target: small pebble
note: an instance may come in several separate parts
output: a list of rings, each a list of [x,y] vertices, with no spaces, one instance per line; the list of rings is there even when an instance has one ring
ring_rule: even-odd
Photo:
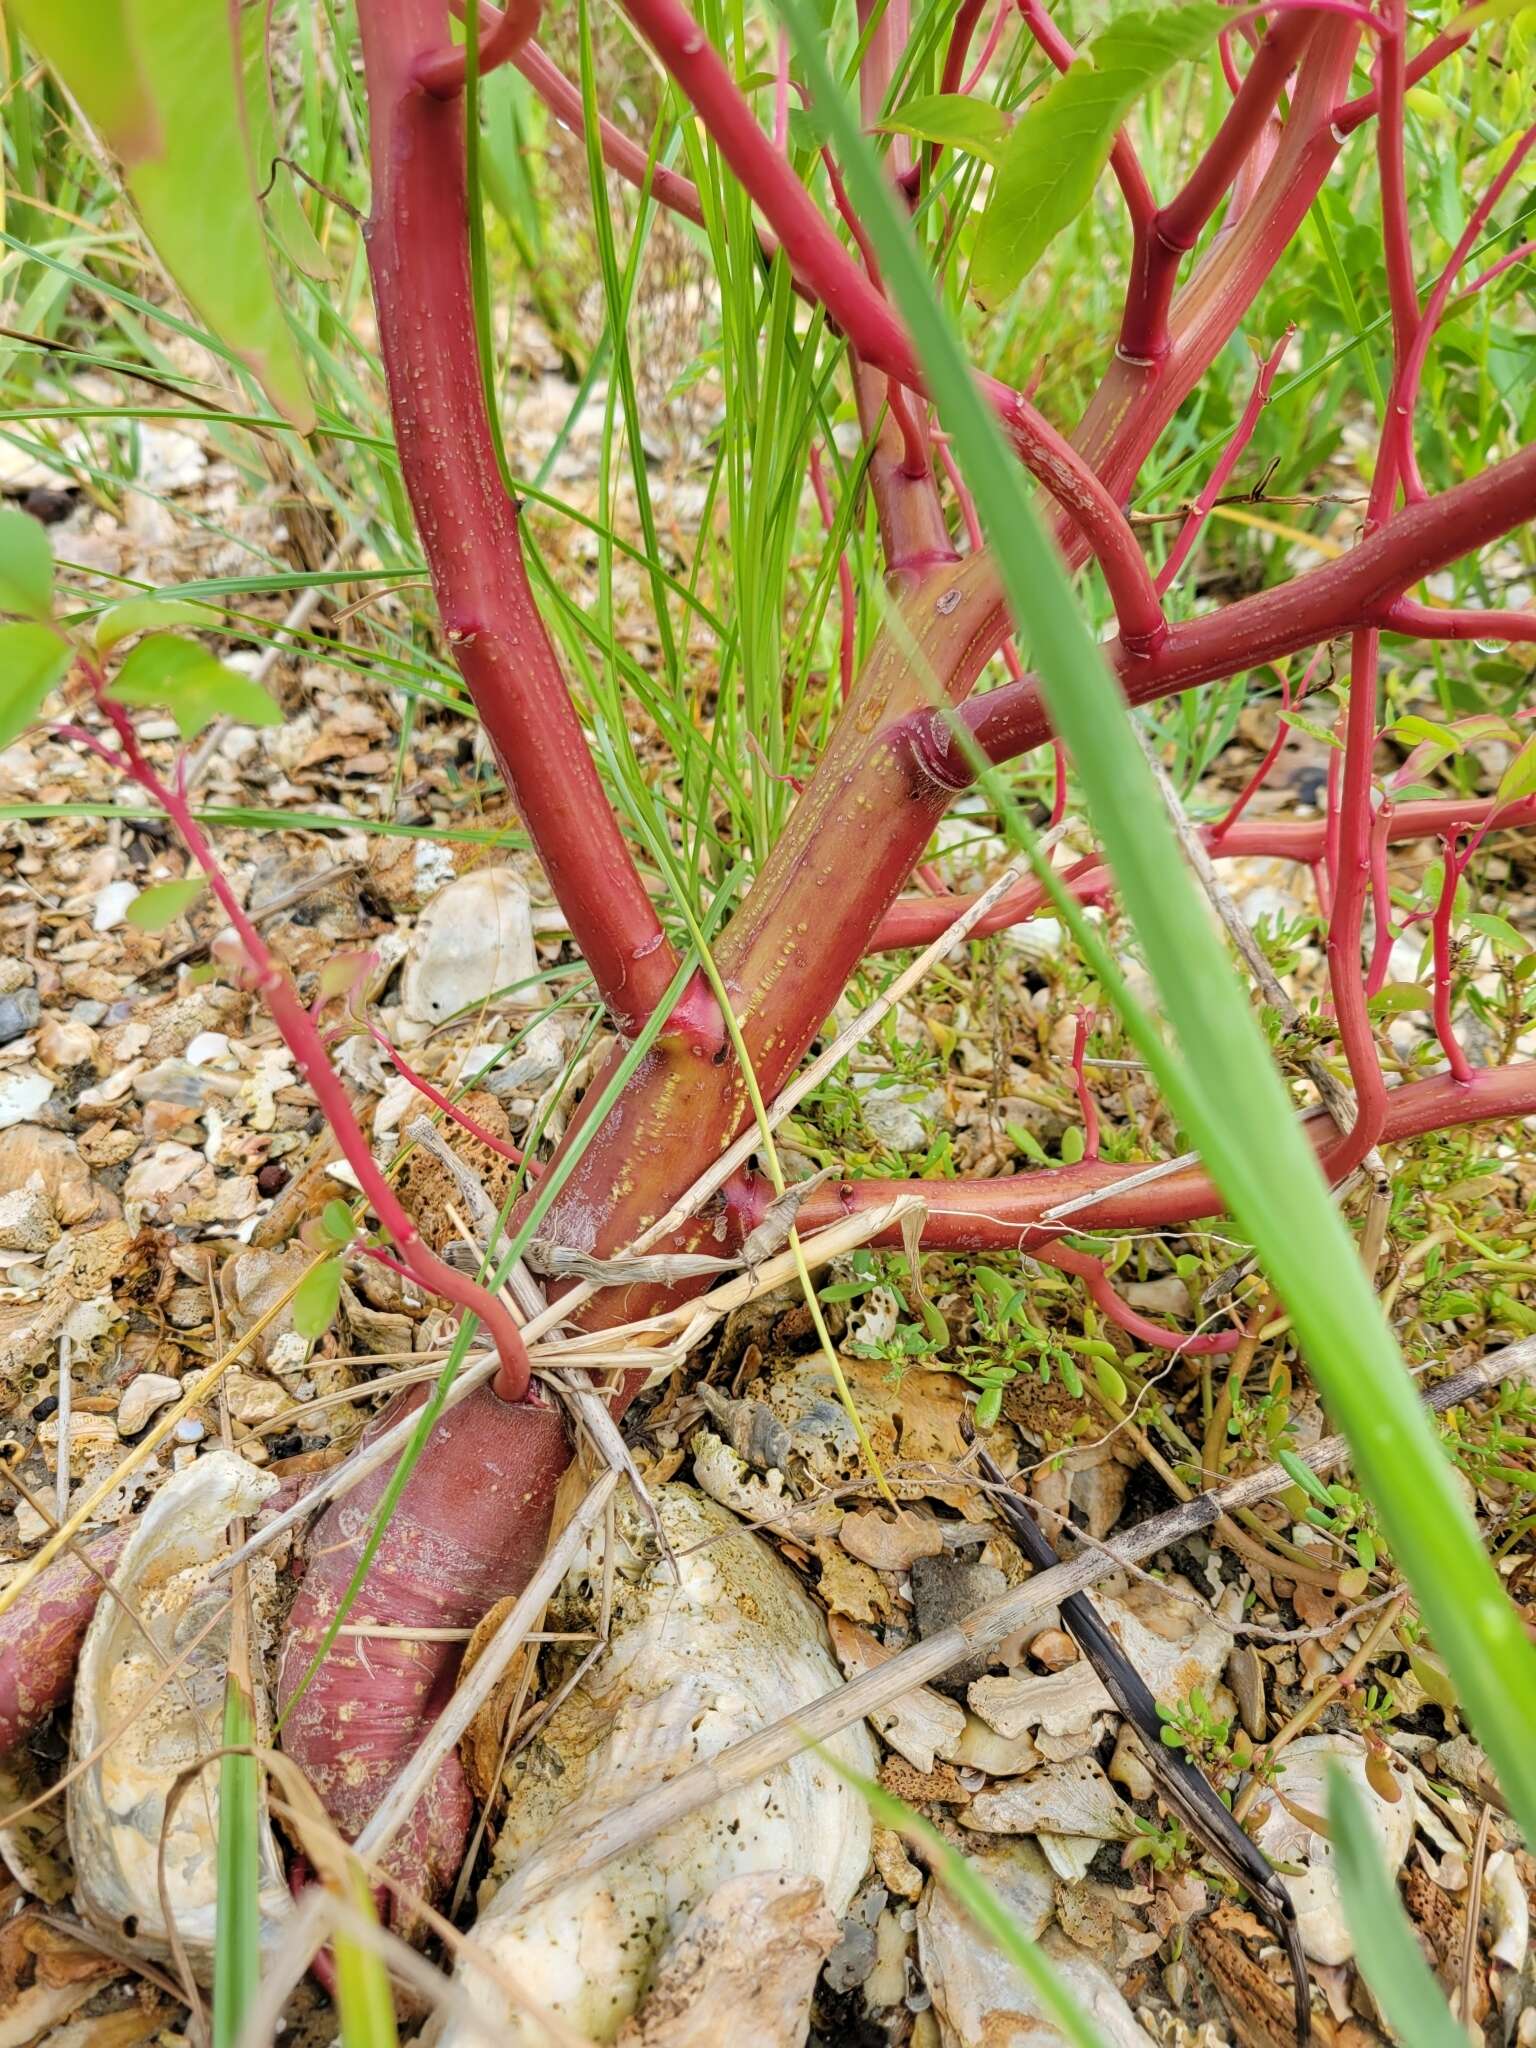
[[[271,1197],[281,1192],[288,1184],[290,1177],[289,1170],[278,1161],[269,1161],[258,1170],[256,1177],[257,1188],[263,1197]]]
[[[304,1439],[298,1431],[290,1431],[273,1436],[267,1440],[267,1449],[273,1458],[283,1458],[300,1453]]]
[[[40,999],[36,989],[26,988],[0,997],[0,1045],[8,1044],[22,1037],[38,1024],[40,1015]]]
[[[52,1417],[60,1406],[57,1394],[49,1394],[38,1401],[30,1412],[33,1420],[42,1421]]]
[[[195,1444],[203,1439],[206,1434],[206,1428],[202,1421],[192,1416],[184,1417],[177,1423],[174,1434],[177,1442],[183,1444]]]

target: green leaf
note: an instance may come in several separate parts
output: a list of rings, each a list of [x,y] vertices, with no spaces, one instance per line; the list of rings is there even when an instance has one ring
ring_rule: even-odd
[[[128,906],[124,914],[127,923],[147,933],[159,933],[185,914],[203,893],[207,885],[204,876],[194,876],[151,886],[140,892]]]
[[[109,690],[110,697],[124,705],[168,709],[184,739],[191,740],[217,717],[228,717],[246,725],[270,726],[282,723],[281,709],[255,682],[222,664],[197,642],[158,633],[143,640],[128,654]]]
[[[1461,736],[1452,728],[1416,714],[1409,714],[1395,721],[1388,729],[1392,734],[1401,738],[1412,747],[1429,741],[1443,749],[1447,755],[1459,752],[1463,744]]]
[[[155,595],[127,600],[104,611],[97,620],[94,637],[97,651],[105,653],[124,640],[140,633],[186,625],[208,628],[214,622],[207,607],[165,596]]]
[[[1051,242],[1087,204],[1111,151],[1117,129],[1142,95],[1178,63],[1208,48],[1231,17],[1215,0],[1194,1],[1125,13],[1095,38],[1083,57],[1022,112],[1001,154],[996,180],[976,241],[971,272],[971,286],[987,304],[1004,299],[1032,269]]]
[[[49,628],[36,624],[0,625],[0,747],[5,747],[36,721],[47,695],[69,666],[72,656],[68,645]]]
[[[1433,999],[1432,992],[1418,983],[1402,981],[1386,983],[1369,1002],[1367,1007],[1373,1016],[1399,1015],[1431,1008]]]
[[[212,2032],[213,2048],[233,2048],[260,1983],[260,1819],[258,1763],[252,1754],[224,1754],[219,1767],[216,1910]],[[227,1677],[222,1736],[224,1749],[249,1749],[256,1740],[251,1701],[233,1670]],[[187,1796],[199,1797],[195,1787]]]
[[[1379,1839],[1359,1789],[1341,1764],[1333,1760],[1328,1767],[1328,1814],[1334,1865],[1342,1896],[1346,1922],[1355,1942],[1357,1965],[1396,2037],[1408,2048],[1466,2048],[1467,2036],[1452,2017],[1436,1979],[1427,1964],[1387,1870]]]
[[[0,610],[38,621],[51,617],[54,569],[52,552],[43,526],[28,514],[14,507],[0,508]]]
[[[314,425],[314,413],[298,353],[274,287],[249,144],[250,125],[234,25],[245,11],[220,0],[15,0],[15,14],[27,35],[123,165],[124,179],[156,252],[208,327],[256,377],[280,411],[304,432]]]
[[[342,1271],[340,1258],[333,1257],[310,1269],[298,1286],[290,1306],[294,1329],[307,1340],[317,1339],[330,1327],[339,1306]]]
[[[357,1233],[350,1205],[338,1198],[327,1202],[322,1213],[321,1222],[325,1236],[338,1245],[349,1245]]]
[[[976,1426],[981,1429],[989,1429],[997,1423],[1001,1412],[1002,1388],[996,1384],[983,1389],[977,1404],[974,1417]]]
[[[1009,129],[1007,116],[997,106],[960,94],[939,94],[911,99],[879,126],[883,131],[907,134],[923,141],[955,147],[987,163],[997,164]]]
[[[1525,742],[1507,765],[1501,778],[1495,796],[1496,807],[1512,803],[1536,793],[1536,736]]]

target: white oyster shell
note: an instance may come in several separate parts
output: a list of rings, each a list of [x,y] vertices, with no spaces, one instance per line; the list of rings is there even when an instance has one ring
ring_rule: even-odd
[[[679,1570],[676,1584],[666,1560],[639,1559],[644,1529],[628,1506],[619,1513],[623,1545],[609,1646],[509,1773],[509,1808],[474,1938],[535,2009],[542,2007],[593,2041],[611,2044],[639,2001],[659,1953],[697,1907],[736,1874],[782,1872],[818,1882],[827,1911],[841,1919],[869,1862],[872,1824],[860,1795],[819,1755],[807,1751],[764,1778],[676,1821],[596,1873],[581,1874],[529,1908],[519,1902],[532,1881],[558,1880],[562,1862],[598,1816],[834,1688],[840,1682],[822,1618],[771,1546],[718,1504],[686,1486],[659,1487],[654,1497]],[[468,1958],[459,1967],[459,1985],[507,2048],[552,2048],[553,2035]],[[579,1627],[595,1618],[602,1572],[599,1538],[567,1579],[560,1626]],[[842,1764],[872,1774],[875,1761],[870,1737],[859,1724],[828,1745]],[[469,2048],[478,2030],[450,2020],[441,2048]]]
[[[84,1640],[76,1684],[72,1728],[72,1759],[94,1758],[68,1785],[67,1819],[78,1901],[87,1919],[154,1956],[170,1955],[159,1877],[167,1802],[182,1772],[201,1754],[213,1758],[219,1748],[229,1638],[227,1621],[208,1631],[168,1682],[160,1683],[167,1666],[204,1625],[228,1588],[210,1584],[209,1566],[223,1552],[230,1517],[252,1513],[279,1483],[231,1453],[216,1449],[176,1474],[156,1494],[124,1549],[108,1594],[100,1600]],[[215,1932],[219,1773],[212,1764],[176,1803],[164,1852],[165,1890],[176,1929],[195,1968],[210,1965]],[[290,1904],[279,1853],[267,1825],[263,1798],[260,1837],[262,1931],[274,1940]]]

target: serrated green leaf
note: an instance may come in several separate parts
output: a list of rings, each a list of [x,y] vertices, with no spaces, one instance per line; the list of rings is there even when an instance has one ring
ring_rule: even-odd
[[[327,1202],[322,1212],[321,1222],[325,1236],[335,1243],[341,1245],[349,1244],[357,1233],[351,1209],[347,1203],[338,1198]]]
[[[109,688],[109,696],[123,705],[168,709],[184,739],[191,740],[217,717],[228,717],[240,723],[267,727],[282,722],[280,708],[254,681],[225,666],[196,642],[158,633],[143,640],[129,653]]]
[[[1140,98],[1178,63],[1210,47],[1231,17],[1215,0],[1190,0],[1190,4],[1127,12],[1098,35],[1083,56],[1020,115],[1002,151],[995,183],[976,241],[971,272],[971,286],[987,304],[1004,299],[1032,269],[1051,242],[1087,204],[1111,151],[1116,131]]]
[[[960,94],[939,94],[911,99],[879,126],[885,131],[910,135],[919,140],[954,147],[990,164],[998,163],[1009,129],[1008,117],[995,105]]]
[[[46,620],[51,616],[54,568],[52,552],[44,529],[38,521],[15,507],[0,508],[0,610],[35,620]]]
[[[30,623],[0,626],[0,747],[5,747],[36,721],[48,694],[67,669],[72,658],[69,647],[48,627]]]
[[[342,1271],[340,1258],[333,1257],[310,1269],[303,1278],[293,1296],[291,1311],[293,1325],[298,1334],[309,1340],[317,1339],[330,1327],[339,1306]]]
[[[124,640],[140,633],[186,625],[208,627],[211,622],[209,608],[174,598],[156,595],[130,599],[105,611],[97,620],[94,637],[98,652],[107,652]]]
[[[249,147],[250,125],[235,30],[244,10],[211,0],[14,0],[20,26],[123,164],[125,180],[154,248],[187,298],[229,351],[249,368],[282,413],[304,432],[315,420],[299,355],[274,287]]]
[[[1524,743],[1505,768],[1496,792],[1495,803],[1499,806],[1517,801],[1536,793],[1536,736]]]
[[[151,886],[140,892],[128,906],[124,914],[126,922],[137,929],[153,934],[164,930],[187,912],[203,893],[207,885],[202,875]]]

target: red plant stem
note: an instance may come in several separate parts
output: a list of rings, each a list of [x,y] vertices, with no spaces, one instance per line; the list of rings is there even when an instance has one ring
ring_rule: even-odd
[[[1179,193],[1154,214],[1139,245],[1122,321],[1117,353],[1130,364],[1159,364],[1172,347],[1169,317],[1178,268],[1223,199],[1258,140],[1315,25],[1306,15],[1287,15],[1263,39],[1216,135]]]
[[[799,1228],[806,1233],[905,1196],[917,1196],[927,1207],[921,1242],[932,1250],[969,1251],[1011,1248],[1035,1252],[1065,1231],[1123,1232],[1168,1230],[1224,1214],[1221,1193],[1201,1167],[1191,1166],[1118,1194],[1117,1184],[1145,1171],[1144,1165],[1087,1162],[984,1181],[870,1180],[831,1182],[811,1193],[798,1213]],[[1536,1111],[1536,1061],[1476,1070],[1467,1084],[1447,1074],[1389,1089],[1380,1143],[1401,1143],[1431,1131],[1525,1117]],[[1336,1162],[1345,1143],[1326,1111],[1310,1113],[1304,1124],[1329,1178],[1337,1181]],[[1057,1226],[1040,1222],[1043,1212],[1090,1192],[1100,1198]],[[901,1243],[900,1224],[869,1241],[877,1247]]]
[[[839,655],[840,692],[842,701],[846,702],[853,684],[855,661],[856,607],[854,583],[846,547],[839,552],[837,569],[840,612]],[[830,492],[825,479],[820,446],[813,444],[810,449],[809,466],[812,487],[824,525],[830,535],[836,522]]]
[[[1386,1114],[1386,1087],[1373,1037],[1362,972],[1364,917],[1371,881],[1371,787],[1376,728],[1380,635],[1364,630],[1352,638],[1351,684],[1337,821],[1337,855],[1331,866],[1333,895],[1326,947],[1327,969],[1339,1040],[1347,1061],[1356,1102],[1356,1119],[1340,1150],[1344,1163],[1335,1169],[1340,1177],[1353,1170],[1377,1143]]]
[[[906,413],[904,422],[886,401],[897,394],[892,382],[855,357],[853,367],[856,403],[860,425],[870,449],[865,474],[877,517],[887,577],[893,588],[903,589],[959,558],[951,541],[927,449],[927,424]]]
[[[1434,38],[1417,57],[1407,63],[1404,76],[1405,87],[1411,88],[1469,42],[1473,29],[1445,30]],[[1346,138],[1365,121],[1377,115],[1381,103],[1379,81],[1370,91],[1339,107],[1334,113],[1333,121],[1342,139]]]
[[[1162,645],[1145,655],[1112,642],[1105,649],[1133,704],[1144,703],[1308,649],[1341,633],[1384,620],[1404,589],[1522,524],[1536,513],[1536,450],[1536,444],[1424,503],[1407,508],[1349,553],[1285,583],[1230,604],[1217,613],[1176,624]],[[1002,761],[1029,751],[1049,737],[1049,726],[1036,685],[1028,679],[993,690],[966,706],[960,718],[991,760]],[[913,750],[924,774],[958,790],[972,779],[968,758],[943,719],[931,715],[913,722]]]
[[[1289,113],[1272,158],[1241,211],[1235,206],[1175,298],[1169,321],[1171,350],[1155,364],[1138,364],[1116,356],[1074,435],[1074,444],[1118,501],[1129,495],[1144,455],[1229,339],[1301,224],[1339,150],[1330,117],[1350,79],[1359,32],[1352,22],[1318,17],[1289,94]],[[1255,148],[1243,162],[1244,171],[1269,150],[1267,141],[1257,138]]]
[[[1228,443],[1191,510],[1155,583],[1159,596],[1165,595],[1188,557],[1204,525],[1253,436],[1269,396],[1276,371],[1295,330],[1289,326],[1267,358],[1259,366],[1252,391]]]
[[[118,764],[164,813],[207,880],[212,893],[242,945],[256,988],[381,1226],[393,1240],[410,1275],[425,1290],[472,1312],[485,1327],[501,1358],[495,1388],[504,1401],[521,1402],[527,1391],[532,1368],[516,1323],[502,1303],[440,1259],[427,1247],[375,1159],[355,1116],[344,1084],[330,1063],[316,1024],[286,971],[276,961],[235,896],[182,791],[164,784],[144,755],[129,713],[110,698],[104,678],[93,664],[83,663],[99,706],[112,725],[122,751]]]
[[[1405,494],[1410,502],[1418,502],[1427,496],[1417,465],[1413,421],[1424,364],[1456,278],[1482,234],[1491,213],[1536,142],[1536,126],[1527,129],[1473,211],[1465,229],[1431,291],[1398,365],[1390,405],[1390,427]],[[1476,282],[1478,287],[1495,273],[1491,270]]]
[[[1000,0],[992,27],[971,71],[962,83],[959,89],[963,95],[970,96],[980,84],[998,49],[1010,15],[1010,0]]]
[[[1102,1260],[1054,1242],[1037,1246],[1036,1254],[1042,1261],[1079,1279],[1093,1302],[1109,1320],[1132,1336],[1138,1344],[1187,1356],[1216,1355],[1232,1352],[1243,1339],[1239,1329],[1215,1333],[1182,1333],[1154,1323],[1132,1307],[1114,1287]]]
[[[1373,920],[1375,928],[1372,955],[1367,975],[1365,991],[1368,1000],[1376,995],[1386,983],[1395,935],[1392,923],[1392,909],[1386,852],[1390,840],[1394,813],[1391,801],[1383,800],[1373,819],[1370,840],[1370,884]]]
[[[412,50],[434,36],[442,16],[434,0],[372,0],[360,10],[372,126],[373,212],[365,235],[403,476],[421,534],[446,635],[571,931],[619,1030],[634,1034],[673,978],[676,962],[604,791],[526,574],[514,504],[499,471],[482,389],[470,282],[461,99],[437,100],[414,84]]]
[[[1125,200],[1138,252],[1156,214],[1156,203],[1132,143],[1123,130],[1116,132],[1109,163]],[[1077,50],[1052,20],[1042,0],[1017,0],[1019,11],[1029,31],[1049,62],[1062,74],[1080,60]]]
[[[1436,1035],[1454,1078],[1465,1085],[1472,1081],[1473,1073],[1455,1031],[1452,1015],[1453,985],[1453,949],[1452,932],[1456,895],[1465,862],[1458,854],[1455,838],[1448,836],[1442,841],[1443,853],[1442,885],[1431,923],[1433,947],[1433,1018]]]
[[[510,0],[481,37],[477,53],[479,75],[485,75],[513,57],[538,28],[541,0]],[[467,55],[464,46],[446,45],[420,58],[413,69],[416,82],[433,97],[450,98],[464,89],[467,72]]]
[[[494,1135],[411,1068],[391,1041],[372,1021],[364,1019],[364,1028],[384,1052],[406,1082],[453,1122],[495,1153],[517,1166],[525,1165],[525,1155],[517,1146]],[[530,1171],[537,1174],[537,1166]]]
[[[1088,1039],[1094,1023],[1094,1010],[1089,1007],[1080,1007],[1077,1015],[1071,1064],[1074,1078],[1074,1088],[1084,1129],[1084,1157],[1091,1160],[1099,1157],[1100,1135],[1098,1107],[1085,1079],[1084,1064]]]
[[[1378,101],[1377,160],[1382,202],[1384,256],[1392,323],[1395,381],[1399,381],[1420,320],[1407,195],[1405,150],[1406,12],[1404,0],[1382,0],[1386,30],[1379,42],[1375,71]]]
[[[917,392],[924,388],[915,352],[898,316],[844,248],[783,156],[759,127],[725,64],[681,0],[625,0],[626,10],[695,106],[723,157],[769,221],[798,276],[821,302],[863,361]],[[1127,647],[1153,649],[1166,636],[1167,626],[1139,545],[1118,504],[1074,449],[1022,394],[992,378],[981,378],[982,388],[1004,423],[1022,459],[1079,528],[1102,571]]]
[[[1451,798],[1381,806],[1372,829],[1382,834],[1382,844],[1407,842],[1459,830],[1512,829],[1536,823],[1536,798],[1499,806],[1492,801]],[[1327,828],[1324,821],[1267,820],[1230,826],[1212,825],[1201,830],[1213,858],[1274,858],[1312,867],[1322,859]],[[883,916],[870,942],[869,952],[909,949],[931,943],[962,914],[973,898],[956,893],[899,898]],[[1043,885],[1031,879],[1006,893],[973,928],[972,937],[986,936],[1027,920],[1043,907],[1047,899]],[[1081,902],[1100,900],[1112,889],[1112,877],[1098,855],[1088,855],[1061,873],[1062,884]]]
[[[969,48],[987,0],[959,0],[952,25],[940,78],[939,91],[943,96],[969,92],[970,84],[961,84]],[[940,160],[943,150],[942,143],[931,143],[927,158],[930,176]],[[1003,0],[999,20],[1006,9],[1007,0]],[[984,58],[980,70],[986,68]],[[906,183],[910,185],[910,171]],[[864,117],[868,126],[867,111]]]
[[[696,186],[687,177],[653,161],[648,153],[603,116],[599,118],[601,156],[608,167],[636,188],[649,191],[659,204],[701,228],[706,224],[702,202]],[[586,138],[585,107],[580,87],[568,79],[537,44],[530,40],[514,55],[513,62],[547,106],[580,139]]]
[[[1536,249],[1536,239],[1530,239],[1512,249],[1476,277],[1461,295],[1463,299],[1473,296],[1516,264],[1527,261]]]
[[[1217,851],[1226,835],[1239,820],[1269,775],[1284,745],[1290,729],[1286,714],[1305,697],[1324,650],[1321,646],[1312,656],[1293,699],[1288,675],[1282,673],[1281,715],[1277,722],[1276,732],[1260,763],[1224,817],[1210,830],[1209,843],[1211,851]]]
[[[1536,641],[1536,611],[1515,612],[1506,610],[1460,609],[1431,606],[1405,596],[1382,608],[1379,621],[1383,629],[1427,640],[1475,640],[1508,643]]]

